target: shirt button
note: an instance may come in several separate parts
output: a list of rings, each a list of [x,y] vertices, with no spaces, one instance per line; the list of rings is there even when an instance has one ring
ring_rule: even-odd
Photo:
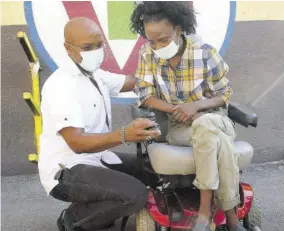
[[[94,104],[94,107],[96,107],[96,104]]]
[[[65,121],[67,121],[67,118],[64,118]]]

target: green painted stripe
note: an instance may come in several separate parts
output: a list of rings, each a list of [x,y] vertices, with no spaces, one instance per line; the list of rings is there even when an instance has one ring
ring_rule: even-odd
[[[135,40],[138,36],[134,34],[130,31],[130,17],[133,11],[134,7],[134,2],[130,1],[109,1],[108,4],[108,27],[109,39],[112,40],[126,39],[127,40]]]

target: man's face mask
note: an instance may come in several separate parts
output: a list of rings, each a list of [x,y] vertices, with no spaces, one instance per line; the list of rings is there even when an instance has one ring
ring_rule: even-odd
[[[104,58],[104,51],[103,47],[100,48],[96,50],[86,51],[81,51],[80,54],[82,58],[80,65],[82,68],[90,72],[95,72],[100,67],[103,62]]]
[[[175,43],[174,38],[171,43],[169,45],[158,50],[154,50],[152,49],[155,54],[159,57],[163,59],[169,59],[175,56],[178,52],[179,51],[179,47],[180,45]],[[176,31],[175,33],[175,38],[176,36]]]

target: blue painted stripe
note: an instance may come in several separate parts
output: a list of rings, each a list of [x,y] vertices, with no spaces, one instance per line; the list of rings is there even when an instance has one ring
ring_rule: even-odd
[[[111,103],[114,105],[132,105],[136,104],[136,98],[125,98],[111,97]]]
[[[29,34],[34,45],[41,59],[42,59],[52,72],[54,72],[58,67],[44,47],[42,42],[37,31],[33,15],[32,5],[32,1],[25,1],[24,3],[24,7],[26,20],[28,24]]]
[[[227,34],[226,32],[225,38],[219,53],[220,53],[221,56],[224,56],[229,46],[231,38],[234,28],[236,13],[236,1],[230,1],[230,16],[228,25],[227,30]]]

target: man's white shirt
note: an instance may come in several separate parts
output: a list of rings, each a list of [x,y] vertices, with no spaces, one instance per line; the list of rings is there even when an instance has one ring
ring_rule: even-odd
[[[41,107],[43,126],[42,134],[40,138],[40,151],[38,167],[41,182],[48,194],[58,184],[58,180],[53,179],[55,175],[60,169],[59,164],[62,164],[68,168],[70,168],[78,164],[85,164],[103,167],[100,160],[103,154],[113,155],[110,151],[106,151],[98,153],[89,153],[77,154],[72,151],[58,131],[66,127],[74,127],[83,128],[86,133],[105,133],[110,131],[106,123],[106,109],[110,126],[111,126],[111,107],[110,96],[117,96],[119,93],[125,81],[125,76],[104,71],[100,69],[94,73],[94,77],[103,95],[103,97],[99,92],[87,76],[84,76],[74,64],[69,64],[68,66],[57,69],[47,80],[44,85],[42,91],[42,98]]]

